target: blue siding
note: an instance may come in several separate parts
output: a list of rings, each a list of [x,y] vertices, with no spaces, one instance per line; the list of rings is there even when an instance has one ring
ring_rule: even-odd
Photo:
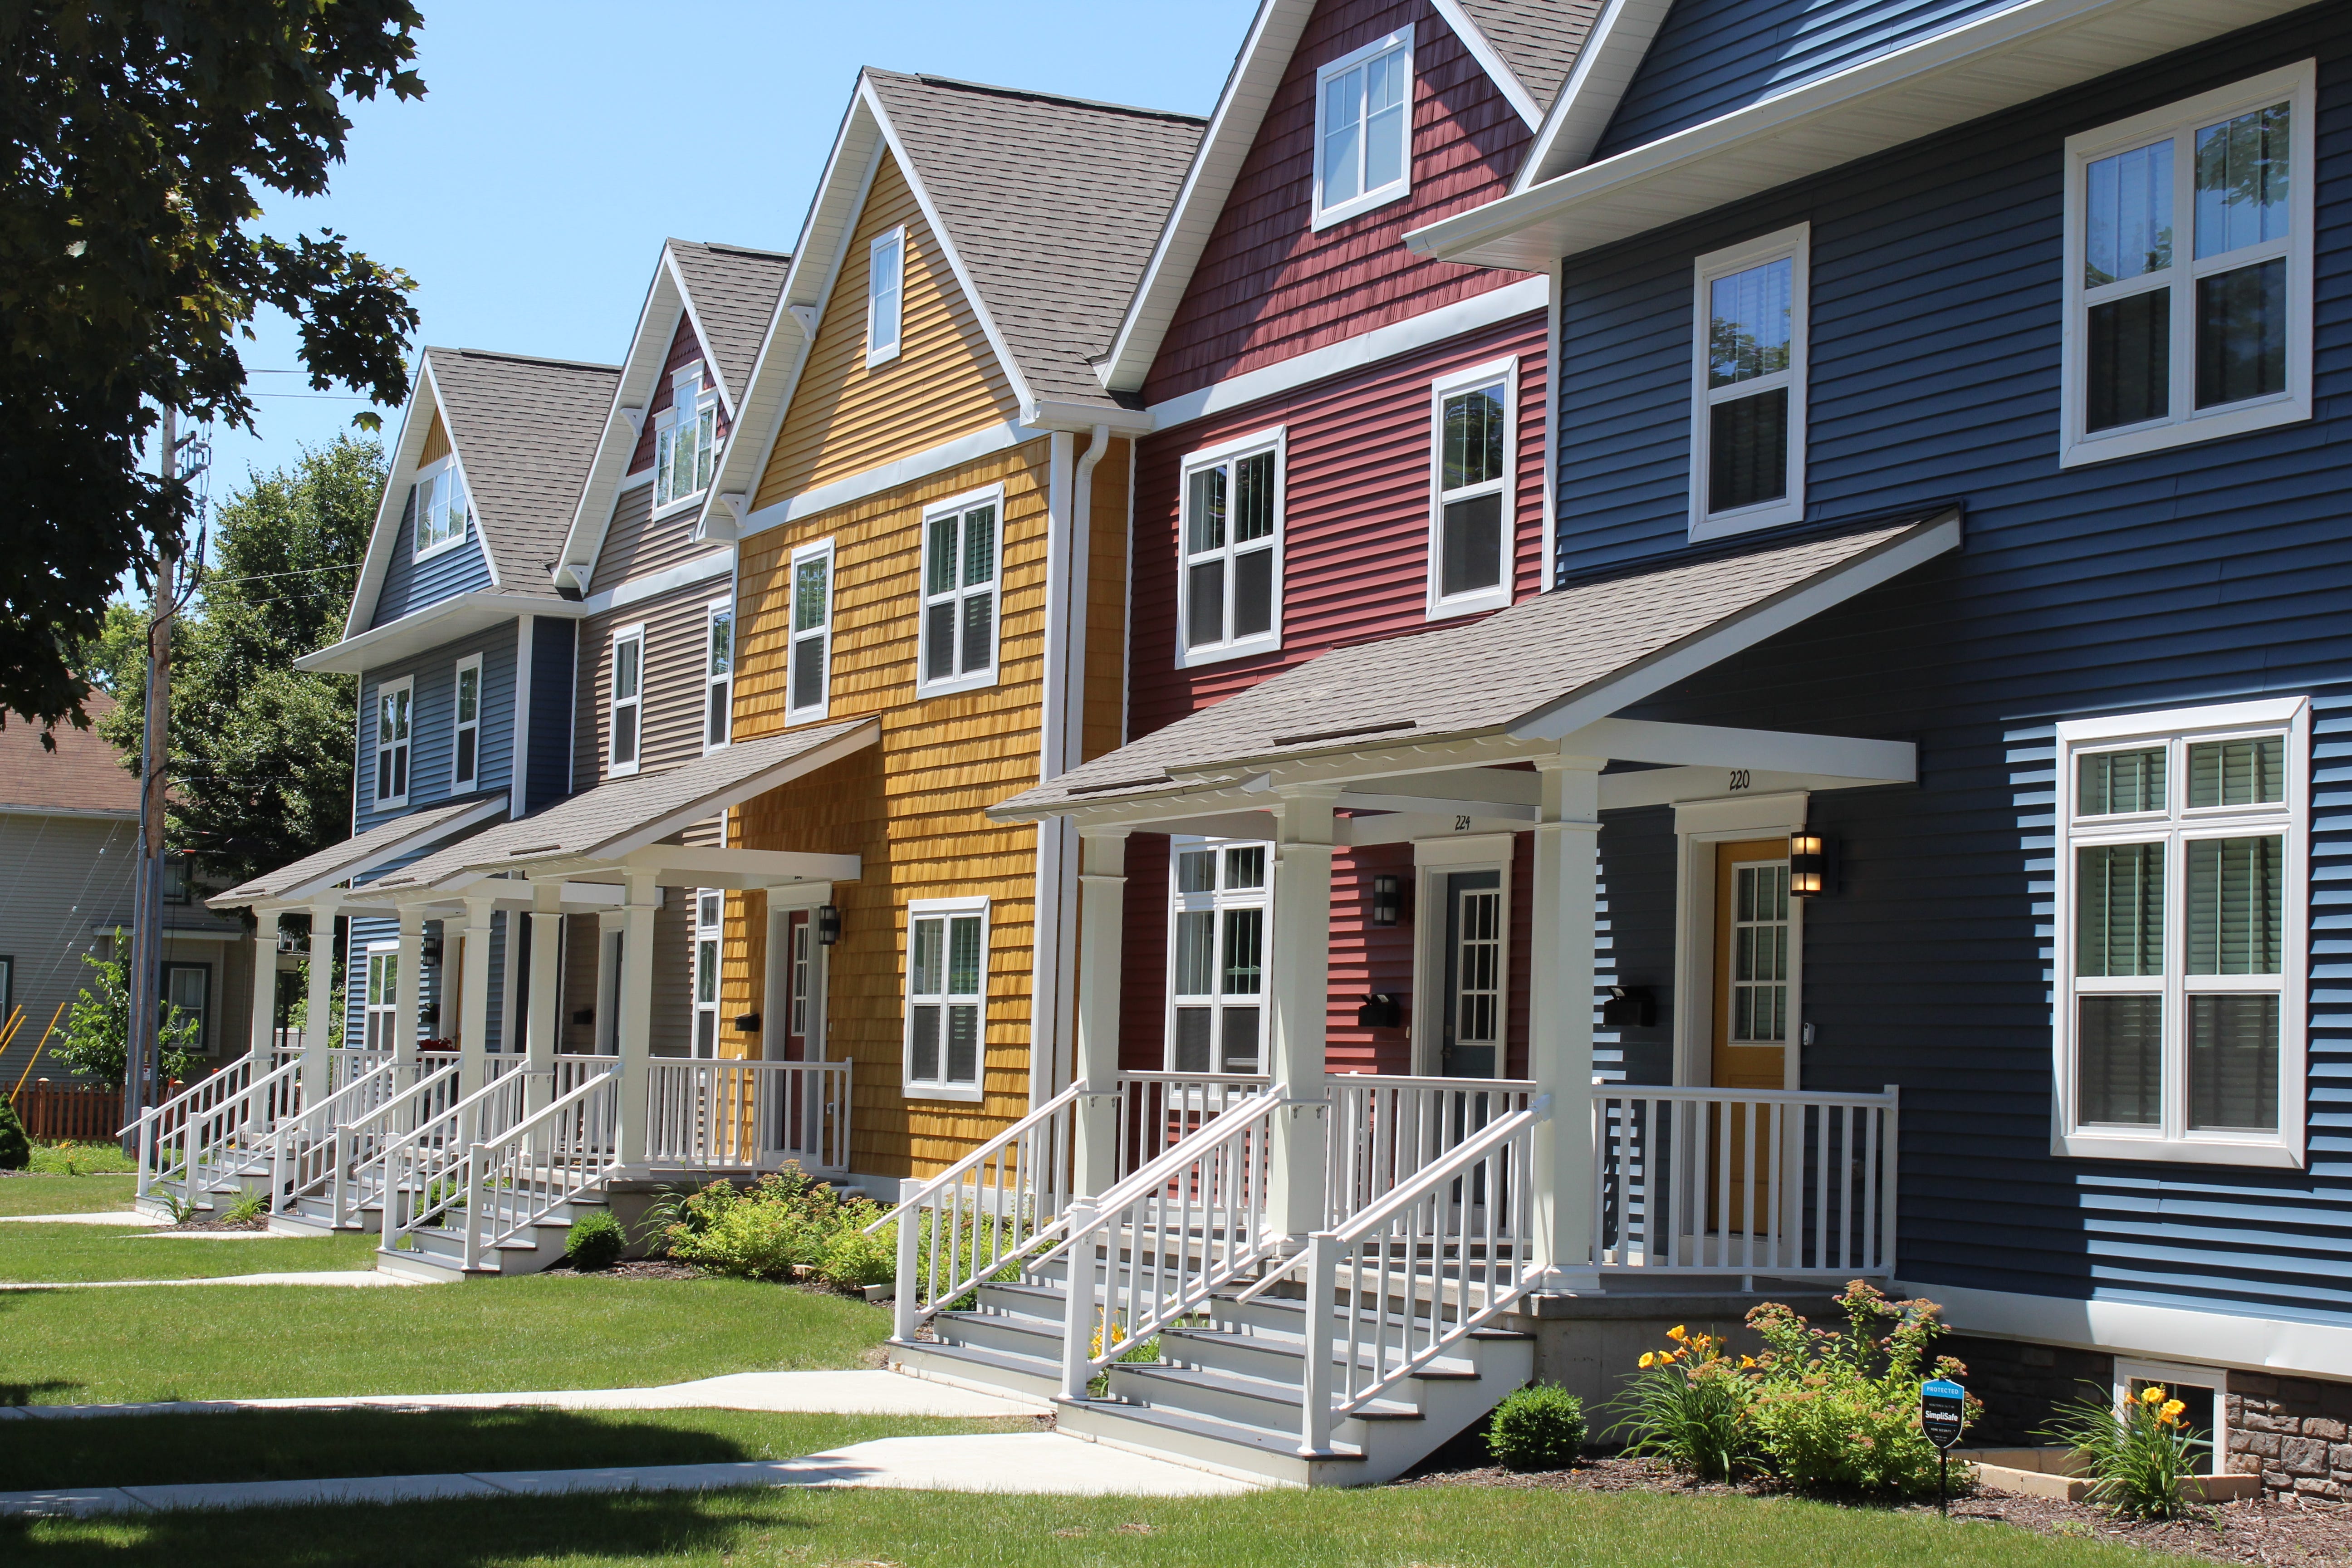
[[[1844,847],[1842,889],[1808,910],[1805,1015],[1819,1033],[1803,1063],[1809,1087],[1860,1089],[1897,1082],[1904,1091],[1901,1270],[1908,1280],[2352,1321],[2352,15],[2298,16],[1620,247],[1569,263],[1561,363],[1560,558],[1569,573],[1612,569],[1685,547],[1692,257],[1804,218],[1813,226],[1809,521],[1859,520],[1955,497],[1968,507],[1968,545],[1644,704],[1648,717],[1914,740],[1922,747],[1919,785],[1817,795],[1812,821]],[[2308,1093],[2307,1172],[2053,1158],[2050,1152],[2053,738],[2059,718],[2307,692],[2316,707]],[[2268,432],[2063,472],[2057,467],[2063,137],[2315,54],[2320,59],[2316,420]],[[1672,932],[1631,907],[1658,887],[1654,829],[1627,816],[1603,834],[1615,965],[1629,983],[1664,973]],[[1629,1033],[1628,1072],[1650,1077]]]
[[[1655,37],[1595,153],[1603,158],[1725,114],[1917,42],[1969,21],[2011,7],[2017,0],[1678,0]]]
[[[483,658],[483,696],[477,785],[459,794],[507,790],[511,777],[516,629],[509,624],[394,665],[366,672],[362,678],[356,831],[451,796],[456,667],[460,659],[478,653]],[[382,685],[406,676],[415,678],[409,795],[405,805],[383,810],[375,805],[376,693]]]
[[[536,810],[572,793],[573,701],[576,689],[575,657],[577,622],[540,616],[533,626],[532,685],[529,720],[529,775],[526,781],[526,809]]]
[[[383,626],[417,609],[465,592],[488,589],[494,586],[477,525],[469,521],[466,542],[447,548],[421,563],[414,559],[415,492],[413,486],[398,523],[392,554],[370,626]]]
[[[399,936],[397,918],[391,916],[354,917],[351,923],[350,960],[346,973],[346,1045],[355,1048],[364,1046],[365,994],[368,950],[373,943],[396,944]],[[422,1006],[437,1012],[442,999],[441,964],[429,962],[423,965]],[[441,922],[427,921],[425,931],[429,943],[443,935]],[[455,1028],[455,1019],[439,1020],[439,1035],[446,1036]]]

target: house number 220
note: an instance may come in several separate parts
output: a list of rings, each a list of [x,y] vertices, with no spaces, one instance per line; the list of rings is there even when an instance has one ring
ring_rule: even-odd
[[[1728,790],[1732,792],[1747,791],[1753,785],[1750,770],[1729,770],[1728,780]]]

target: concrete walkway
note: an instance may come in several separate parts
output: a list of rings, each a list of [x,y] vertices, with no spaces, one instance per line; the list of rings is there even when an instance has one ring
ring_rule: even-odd
[[[0,1215],[0,1223],[27,1223],[136,1226],[154,1230],[168,1222],[131,1211],[122,1210],[66,1214]]]
[[[314,1286],[365,1288],[421,1286],[433,1283],[367,1269],[365,1271],[266,1272],[214,1278],[6,1283],[0,1283],[0,1292],[174,1286],[308,1285]]]

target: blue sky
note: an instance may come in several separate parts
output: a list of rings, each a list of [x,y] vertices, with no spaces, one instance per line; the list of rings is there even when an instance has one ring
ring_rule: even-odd
[[[664,236],[791,248],[859,68],[866,64],[1207,114],[1255,10],[1253,0],[1032,0],[1018,5],[913,0],[692,4],[671,7],[529,0],[426,1],[417,66],[429,89],[423,101],[356,104],[349,154],[325,198],[275,205],[260,225],[277,235],[331,226],[376,259],[405,268],[419,280],[420,342],[614,363],[623,355]],[[211,490],[218,497],[242,487],[247,469],[291,463],[301,446],[331,440],[364,402],[310,395],[301,375],[256,373],[258,434],[215,432]],[[298,366],[289,324],[264,319],[245,362],[257,373]]]

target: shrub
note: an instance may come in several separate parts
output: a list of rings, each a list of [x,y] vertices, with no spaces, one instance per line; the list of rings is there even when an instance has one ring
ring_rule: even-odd
[[[2192,1431],[2181,1418],[2186,1407],[2163,1387],[2151,1385],[2119,1411],[2105,1394],[2060,1408],[2049,1427],[2034,1433],[2068,1444],[2085,1462],[2092,1478],[2089,1499],[2123,1516],[2147,1519],[2172,1519],[2189,1511],[2181,1494],[2181,1483],[2198,1473],[2198,1459],[2206,1447],[2206,1435]]]
[[[896,1274],[896,1243],[893,1226],[869,1237],[855,1227],[837,1231],[828,1241],[819,1267],[821,1278],[839,1289],[856,1290],[892,1280]]]
[[[1506,1468],[1522,1471],[1564,1469],[1572,1466],[1580,1455],[1588,1428],[1580,1399],[1556,1385],[1534,1384],[1515,1391],[1497,1406],[1490,1420],[1486,1442],[1490,1455]]]
[[[247,1225],[262,1217],[268,1202],[268,1194],[248,1192],[242,1194],[219,1215],[221,1223],[236,1226]]]
[[[31,1145],[12,1101],[0,1099],[0,1170],[25,1170],[32,1163]]]
[[[1624,1450],[1629,1456],[1657,1458],[1702,1479],[1724,1480],[1754,1467],[1755,1449],[1748,1421],[1757,1385],[1746,1371],[1755,1363],[1744,1357],[1738,1365],[1728,1360],[1722,1340],[1705,1334],[1690,1335],[1679,1325],[1668,1332],[1673,1347],[1642,1354],[1638,1370],[1615,1408],[1623,1414],[1610,1432],[1631,1436]]]
[[[92,969],[97,990],[81,989],[71,1005],[62,1037],[50,1054],[79,1073],[105,1087],[121,1088],[124,1080],[131,1004],[125,963],[85,953],[82,961]],[[164,1080],[183,1079],[195,1060],[194,1054],[201,1030],[201,1020],[167,1002],[156,1038],[157,1059]]]
[[[626,1246],[626,1233],[619,1221],[609,1212],[601,1209],[589,1211],[574,1221],[567,1232],[566,1256],[575,1268],[585,1271],[607,1269],[619,1260]]]

